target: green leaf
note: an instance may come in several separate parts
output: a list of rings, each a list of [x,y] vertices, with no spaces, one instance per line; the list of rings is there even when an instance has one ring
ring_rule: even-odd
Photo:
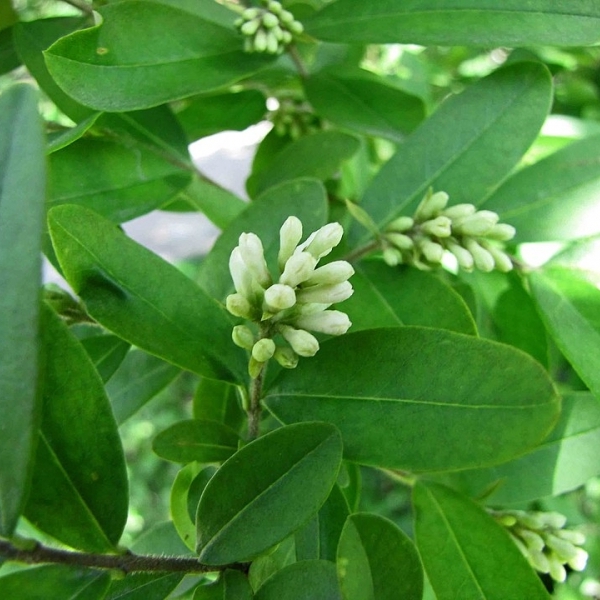
[[[429,187],[449,194],[451,204],[467,202],[477,205],[483,201],[515,166],[536,137],[550,107],[552,89],[549,73],[543,65],[535,63],[517,63],[505,67],[473,85],[461,94],[449,98],[412,134],[380,171],[366,191],[361,205],[382,228],[400,214],[410,214]],[[369,236],[356,224],[350,233],[354,240],[364,242]]]
[[[40,257],[44,210],[45,164],[43,131],[37,108],[38,96],[31,86],[19,85],[7,89],[0,97],[0,220],[0,341],[0,420],[3,424],[0,439],[0,535],[12,535],[26,497],[31,471],[30,466],[37,434],[38,408],[37,396],[38,364],[39,293],[41,264]]]
[[[231,322],[224,308],[206,295],[200,288],[169,264],[128,238],[113,224],[93,212],[81,207],[65,205],[51,210],[49,214],[49,225],[56,252],[67,280],[84,302],[90,315],[107,328],[133,344],[178,366],[208,377],[233,381],[244,381],[246,377],[246,360],[243,353],[230,342]]]
[[[196,94],[208,92],[231,84],[270,64],[273,59],[242,52],[242,37],[235,30],[198,16],[176,6],[169,6],[149,0],[131,0],[108,5],[98,9],[103,22],[91,28],[76,32],[57,41],[44,53],[50,74],[64,91],[82,104],[100,110],[115,112],[147,108]]]
[[[390,520],[374,514],[358,513],[349,516],[342,532],[337,553],[337,570],[343,597],[347,600],[395,600],[399,598],[406,600],[421,600],[423,591],[423,572],[418,554],[411,540]]]
[[[107,594],[104,600],[164,600],[177,586],[182,579],[184,575],[176,573],[159,574],[143,573],[128,573],[126,577],[119,579],[113,579]]]
[[[336,576],[335,565],[329,561],[317,560],[310,560],[295,563],[284,568],[276,573],[264,583],[255,595],[256,600],[342,600]]]
[[[422,100],[394,86],[390,81],[364,70],[342,71],[336,70],[320,72],[307,79],[304,84],[308,99],[318,114],[339,126],[370,135],[383,137],[398,142],[404,139],[405,134],[410,133],[425,117],[425,107]]]
[[[153,442],[153,450],[160,457],[174,462],[185,463],[196,461],[201,463],[220,462],[226,460],[236,452],[240,439],[232,429],[218,422],[195,419],[191,420],[179,421],[157,435]]]
[[[222,574],[217,582],[206,586],[197,587],[192,600],[251,600],[254,596],[247,578],[241,572],[232,570],[225,570]]]
[[[110,379],[124,359],[131,345],[116,336],[108,334],[91,336],[80,340],[83,346],[105,384]]]
[[[417,546],[427,574],[438,600],[449,600],[459,598],[490,600],[505,600],[509,598],[546,599],[550,597],[541,582],[504,529],[480,507],[470,500],[443,486],[432,483],[417,483],[414,489],[413,498],[415,513],[415,530]]]
[[[335,424],[341,430],[344,443],[345,458],[362,464],[420,472],[464,469],[500,463],[523,453],[535,446],[547,433],[558,417],[559,400],[545,371],[527,355],[508,346],[473,337],[442,330],[414,327],[369,330],[347,335],[323,343],[316,360],[302,360],[296,369],[281,373],[266,394],[265,402],[270,411],[283,423],[319,420]]]
[[[351,281],[355,291],[352,297],[343,303],[342,310],[348,314],[352,323],[352,331],[390,326],[416,325],[434,327],[477,336],[475,322],[463,298],[435,274],[408,267],[392,268],[380,261],[361,261],[355,266],[356,272]]]
[[[105,572],[101,572],[64,565],[48,565],[14,572],[0,578],[0,596],[7,599],[32,600],[99,600],[104,598],[110,583],[110,575]]]
[[[134,414],[168,385],[181,373],[180,369],[154,356],[148,354],[138,349],[132,349],[127,355],[117,370],[106,385],[106,391],[109,398],[118,424],[120,425]]]
[[[522,169],[505,181],[484,203],[483,208],[493,210],[501,216],[501,220],[514,226],[517,232],[514,241],[518,243],[572,239],[600,233],[600,202],[598,194],[600,190],[600,175],[597,165],[600,160],[600,136],[596,135],[572,143],[531,166]]]
[[[35,526],[71,546],[95,552],[110,551],[119,540],[127,519],[128,497],[127,477],[123,452],[115,421],[100,378],[83,348],[51,309],[45,307],[43,335],[45,361],[43,411],[40,435],[30,495],[24,513]]]
[[[246,182],[247,189],[251,197],[255,197],[269,188],[286,181],[304,177],[313,177],[320,180],[325,180],[336,174],[342,162],[350,158],[359,149],[359,140],[355,136],[336,131],[324,131],[302,137],[285,147],[273,157],[269,165],[264,169],[251,175]]]
[[[13,7],[11,0],[0,0],[0,29],[8,28],[18,21],[18,16]]]
[[[103,113],[92,113],[91,115],[83,120],[74,127],[57,132],[50,133],[48,137],[47,152],[49,154],[65,148],[76,141],[82,138],[95,124],[101,115]]]
[[[316,38],[333,42],[382,44],[393,43],[452,46],[459,45],[491,47],[502,46],[560,45],[565,46],[591,45],[599,41],[600,9],[592,3],[574,3],[567,0],[531,0],[525,4],[516,0],[505,0],[500,7],[495,0],[447,0],[441,6],[438,0],[410,0],[400,3],[395,0],[380,0],[374,4],[356,0],[336,0],[304,23],[308,33]]]
[[[591,478],[600,475],[600,467],[597,458],[600,453],[600,406],[592,394],[585,392],[564,394],[560,418],[556,426],[546,440],[531,452],[516,460],[486,470],[468,471],[456,474],[452,480],[470,495],[476,496],[492,490],[486,497],[486,502],[501,505],[526,502],[549,496],[556,496],[575,489],[583,485]]]
[[[196,389],[193,400],[193,415],[195,419],[215,421],[226,425],[235,431],[239,431],[240,427],[244,424],[246,415],[241,406],[235,386],[223,382],[202,378],[199,383]]]
[[[131,551],[137,554],[150,554],[161,555],[184,556],[192,556],[193,554],[185,545],[180,538],[172,522],[167,521],[156,524],[137,538],[131,547]]]
[[[0,74],[8,73],[21,65],[21,60],[16,51],[14,44],[14,27],[8,27],[0,30]]]
[[[532,294],[542,318],[550,334],[563,354],[596,397],[600,400],[600,372],[598,368],[600,361],[600,290],[594,276],[585,271],[561,266],[550,266],[542,270],[531,273],[529,278]]]
[[[303,222],[305,236],[322,226],[326,222],[327,206],[325,188],[316,180],[302,179],[283,183],[269,190],[249,205],[247,209],[236,218],[217,240],[214,246],[200,266],[197,281],[210,295],[222,301],[233,287],[229,274],[229,259],[233,248],[237,245],[240,234],[244,232],[253,232],[261,238],[267,259],[271,267],[276,264],[276,258],[279,247],[279,228],[289,216],[295,215]]]
[[[291,535],[285,539],[272,550],[260,556],[250,564],[249,575],[249,580],[252,587],[255,590],[259,589],[272,575],[289,565],[297,562],[295,543],[295,535]]]
[[[199,560],[205,564],[216,565],[249,560],[281,541],[309,520],[325,502],[335,482],[341,461],[342,449],[341,438],[336,428],[326,423],[304,423],[278,429],[248,444],[225,462],[206,487],[200,501],[196,520]],[[230,494],[233,488],[237,494]]]

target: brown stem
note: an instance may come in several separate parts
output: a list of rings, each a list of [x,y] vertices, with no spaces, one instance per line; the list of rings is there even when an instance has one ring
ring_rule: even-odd
[[[288,48],[288,52],[294,63],[300,75],[303,79],[307,79],[309,75],[308,71],[298,52],[296,45],[290,45]]]
[[[349,262],[354,262],[366,255],[380,248],[380,243],[377,239],[363,246],[358,248],[352,251],[343,258]]]
[[[248,411],[248,436],[250,440],[257,439],[259,432],[259,427],[261,411],[261,407],[260,403],[262,392],[264,373],[265,369],[263,368],[257,377],[252,380],[250,392],[250,405]]]

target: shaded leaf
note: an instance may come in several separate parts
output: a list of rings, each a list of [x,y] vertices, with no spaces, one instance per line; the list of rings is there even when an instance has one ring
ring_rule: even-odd
[[[110,335],[97,335],[88,337],[80,340],[83,346],[105,384],[109,380],[122,362],[131,346],[116,336]]]
[[[239,571],[229,570],[225,570],[222,574],[218,581],[210,585],[197,587],[192,600],[251,600],[254,596],[250,585],[246,576]]]
[[[245,421],[246,415],[240,404],[236,387],[230,384],[213,380],[202,378],[197,386],[193,401],[193,411],[195,419],[215,421],[226,425],[237,432]]]
[[[110,587],[106,596],[106,600],[164,600],[177,586],[184,576],[178,573],[157,574],[147,573],[128,573],[126,577],[112,580]]]

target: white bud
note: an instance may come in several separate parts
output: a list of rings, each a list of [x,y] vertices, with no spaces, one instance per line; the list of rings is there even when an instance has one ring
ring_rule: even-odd
[[[349,279],[355,272],[351,264],[346,261],[339,260],[341,261],[334,261],[328,264],[314,270],[310,276],[305,282],[306,285],[326,284],[333,284],[340,283]]]
[[[414,224],[414,220],[410,217],[406,216],[402,216],[395,219],[386,227],[386,231],[392,231],[401,233],[408,230],[412,228]]]
[[[451,228],[452,220],[445,216],[439,216],[434,219],[426,221],[421,224],[421,231],[429,235],[441,238],[448,237],[451,235]]]
[[[551,578],[558,582],[564,582],[566,579],[566,571],[560,561],[556,556],[552,554],[548,559],[549,565],[549,571]]]
[[[279,2],[275,0],[272,0],[267,3],[267,7],[269,11],[275,14],[279,14],[282,12],[283,8],[280,2]]]
[[[586,540],[586,536],[582,532],[574,530],[564,529],[558,529],[555,533],[555,535],[576,545],[580,545],[584,544]]]
[[[271,29],[279,24],[279,18],[274,14],[270,12],[265,12],[262,16],[262,23],[266,29]]]
[[[252,357],[259,362],[266,362],[274,355],[276,348],[275,344],[273,340],[268,338],[264,338],[259,340],[253,345],[252,350]]]
[[[471,204],[464,203],[451,206],[443,210],[441,214],[451,219],[452,220],[468,216],[474,214],[476,211],[476,207]]]
[[[308,279],[314,272],[317,261],[310,252],[300,252],[292,255],[287,261],[282,274],[280,277],[279,282],[293,288]]]
[[[283,367],[289,369],[294,368],[298,365],[299,358],[292,348],[284,347],[277,347],[275,351],[274,356],[275,360]]]
[[[444,248],[439,244],[432,241],[428,239],[422,239],[417,243],[420,249],[427,260],[432,263],[437,263],[441,262],[443,256]]]
[[[277,312],[288,309],[295,305],[296,301],[296,295],[294,289],[287,285],[279,284],[274,284],[265,291],[264,298],[264,307],[267,312]]]
[[[492,256],[494,260],[496,269],[502,272],[510,272],[513,268],[513,264],[510,258],[506,253],[490,244],[486,244],[485,248]]]
[[[494,269],[495,263],[493,256],[477,242],[471,238],[467,238],[464,242],[466,249],[470,252],[473,257],[475,265],[477,268],[485,272],[490,272]]]
[[[303,251],[308,252],[317,260],[329,254],[333,248],[339,244],[343,235],[343,228],[338,222],[327,224],[309,236],[307,240],[296,249],[296,252]]]
[[[332,310],[327,310],[310,315],[303,316],[296,318],[294,324],[300,328],[332,335],[341,335],[346,333],[352,324],[350,320],[346,314],[340,311]]]
[[[271,30],[273,36],[279,41],[283,41],[283,31],[279,25],[275,25]]]
[[[280,248],[278,256],[278,263],[280,271],[283,271],[286,263],[294,252],[302,237],[303,230],[301,221],[296,216],[289,216],[280,229]]]
[[[446,242],[448,250],[456,257],[458,263],[461,268],[467,271],[471,271],[474,266],[474,261],[473,257],[470,252],[461,246],[456,243],[452,241]],[[511,515],[507,515],[513,517]]]
[[[523,540],[527,546],[531,550],[541,551],[545,548],[545,543],[541,536],[533,531],[528,529],[518,528],[517,533]]]
[[[563,562],[565,562],[575,557],[577,553],[575,546],[571,543],[556,536],[550,533],[546,533],[545,537],[546,545],[554,551],[559,559]]]
[[[453,220],[452,225],[453,231],[461,235],[476,236],[484,236],[489,233],[496,224],[499,218],[497,214],[491,211],[482,210],[471,215],[456,219]]]
[[[566,525],[567,521],[567,517],[560,513],[552,511],[550,512],[543,512],[538,511],[529,514],[534,516],[542,522],[542,526],[546,526],[555,529],[562,529]]]
[[[240,254],[244,262],[258,283],[265,288],[270,285],[271,279],[264,256],[264,252],[261,240],[255,233],[241,233],[239,240],[239,244]]]
[[[230,256],[229,267],[233,282],[237,293],[249,300],[253,298],[254,294],[253,276],[251,272],[247,267],[242,257],[241,252],[239,247],[235,247]]]
[[[242,325],[238,325],[233,328],[232,335],[232,339],[234,343],[238,346],[247,350],[252,349],[254,342],[254,335],[250,329],[246,326]]]
[[[282,22],[289,25],[290,24],[295,20],[294,16],[291,12],[286,10],[282,10],[280,14],[280,18]]]
[[[351,296],[353,292],[352,285],[346,281],[341,283],[329,285],[328,284],[318,285],[296,291],[297,301],[300,303],[314,303],[332,304],[342,302]]]
[[[249,301],[245,297],[238,293],[227,296],[226,301],[226,308],[228,312],[235,316],[251,320],[254,312],[253,308]]]
[[[444,191],[434,193],[428,192],[420,203],[415,212],[415,218],[419,221],[426,221],[438,215],[439,213],[447,204],[449,197]]]
[[[254,19],[260,15],[261,14],[261,10],[257,8],[253,7],[252,8],[248,8],[244,10],[242,14],[242,18],[245,20],[250,20]]]
[[[492,228],[486,235],[487,238],[499,241],[506,241],[510,240],[514,237],[516,233],[516,229],[512,226],[508,224],[502,223],[498,223],[492,227]]]
[[[332,305],[329,303],[306,303],[297,305],[295,312],[296,316],[310,315],[318,313],[324,311]]]
[[[539,572],[544,573],[549,573],[551,568],[550,563],[547,556],[542,552],[538,550],[529,550],[526,556],[530,564],[533,568]]]
[[[388,247],[383,250],[383,259],[386,264],[391,267],[394,267],[402,263],[403,261],[401,252],[395,248]]]
[[[291,33],[289,31],[285,30],[283,30],[282,35],[282,41],[284,44],[288,44],[291,43],[293,38]]]
[[[408,236],[404,234],[400,233],[393,232],[385,233],[385,239],[387,240],[397,248],[400,250],[410,250],[414,247],[414,243],[412,239]]]
[[[259,28],[256,33],[254,39],[254,48],[256,52],[266,52],[268,42],[267,33],[263,28]]]
[[[279,328],[280,332],[293,349],[299,356],[308,357],[314,356],[319,349],[319,344],[316,338],[311,334],[305,330],[297,329],[282,324]]]
[[[266,52],[270,54],[277,54],[279,47],[279,41],[277,36],[271,29],[267,33],[267,39]]]
[[[247,21],[242,24],[240,29],[241,33],[247,36],[251,36],[256,33],[260,25],[260,18],[256,18],[251,20]]]
[[[576,548],[576,555],[572,558],[567,561],[567,563],[573,570],[578,571],[583,571],[586,566],[588,558],[588,553],[581,548]]]
[[[292,22],[288,24],[288,28],[292,33],[297,35],[301,34],[304,30],[302,23],[296,20],[293,20]]]
[[[528,512],[520,510],[512,510],[510,511],[506,511],[510,514],[512,514],[516,517],[520,524],[529,529],[543,529],[545,525],[544,520],[539,516],[544,513],[536,512]]]

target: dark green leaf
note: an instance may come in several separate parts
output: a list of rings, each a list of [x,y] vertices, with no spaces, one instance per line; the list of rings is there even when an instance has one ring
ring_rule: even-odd
[[[527,355],[510,347],[474,337],[441,330],[413,327],[368,330],[346,335],[323,343],[316,360],[303,360],[294,370],[282,372],[266,395],[265,402],[270,411],[284,423],[319,420],[335,424],[343,434],[345,458],[359,463],[418,472],[450,470],[501,463],[534,447],[547,433],[558,417],[559,403],[550,380],[542,368]]]
[[[339,169],[342,162],[350,158],[359,149],[359,140],[351,135],[335,131],[324,131],[305,136],[290,144],[274,156],[268,167],[250,176],[246,183],[250,196],[254,197],[271,187],[286,181],[304,177],[312,177],[322,180],[332,177]]]
[[[30,495],[25,510],[27,518],[40,529],[71,546],[95,552],[111,550],[120,538],[127,518],[128,498],[127,477],[122,447],[113,415],[100,378],[83,348],[51,309],[44,308],[44,399],[41,429]]]
[[[8,27],[8,28],[0,30],[0,74],[4,74],[9,72],[21,65],[21,60],[18,55],[15,48],[13,39],[14,35],[14,27]]]
[[[319,182],[309,179],[302,179],[281,184],[269,190],[249,205],[247,209],[236,218],[217,240],[212,250],[201,264],[197,281],[209,294],[221,301],[234,286],[228,275],[229,269],[228,265],[231,252],[238,243],[239,235],[244,232],[253,232],[261,238],[269,264],[276,258],[279,247],[279,228],[289,216],[295,215],[303,222],[305,236],[322,226],[325,222],[327,214],[327,206],[325,190]]]
[[[308,560],[292,564],[279,571],[266,581],[257,592],[255,596],[256,600],[342,600],[342,598],[336,576],[335,565],[329,561],[317,560]]]
[[[572,143],[542,160],[519,171],[503,183],[482,206],[500,214],[502,221],[512,224],[517,231],[514,241],[519,242],[531,242],[579,238],[600,232],[600,202],[598,198],[600,187],[600,171],[597,166],[600,159],[600,136],[596,135]]]
[[[223,465],[210,481],[201,497],[197,515],[197,530],[198,550],[201,562],[214,565],[249,560],[281,541],[309,520],[325,502],[335,482],[341,461],[342,447],[340,434],[335,427],[324,423],[303,423],[275,430],[242,448]]]
[[[217,582],[209,585],[197,587],[192,600],[251,600],[254,596],[247,577],[238,571],[226,570],[221,576]]]
[[[551,82],[548,71],[543,65],[535,63],[517,63],[505,67],[473,85],[461,94],[447,99],[405,142],[377,175],[367,190],[361,205],[381,228],[401,213],[410,214],[429,187],[449,193],[451,204],[466,202],[478,205],[488,196],[517,163],[536,137],[550,107],[551,93]],[[357,224],[350,233],[354,240],[365,241],[368,236]]]
[[[43,132],[37,109],[38,96],[31,86],[20,85],[9,88],[0,97],[0,291],[0,406],[0,420],[3,424],[0,439],[0,534],[8,536],[13,532],[26,497],[31,470],[30,466],[37,434],[38,328],[41,261],[40,257],[44,210],[45,160]]]
[[[418,549],[427,574],[438,600],[453,600],[457,598],[484,600],[502,600],[522,598],[529,600],[548,600],[549,596],[539,579],[503,528],[479,506],[449,489],[437,484],[417,483],[414,489],[413,500],[415,511],[415,530]]]
[[[319,115],[339,126],[370,135],[383,137],[395,141],[402,141],[405,135],[413,130],[425,117],[425,107],[422,100],[394,86],[390,81],[363,70],[341,72],[337,70],[329,72],[320,72],[307,79],[304,83],[308,99]]]
[[[93,336],[80,340],[88,355],[105,384],[110,379],[124,359],[131,345],[116,336],[110,334]]]
[[[517,0],[506,0],[500,5],[494,0],[446,0],[441,6],[438,0],[410,0],[399,3],[395,0],[382,0],[372,3],[355,0],[338,0],[327,6],[306,22],[307,31],[319,39],[336,42],[367,43],[381,44],[390,43],[408,43],[424,45],[467,45],[489,47],[505,46],[554,45],[573,46],[593,44],[600,40],[600,9],[592,3],[574,3],[567,0],[531,0],[525,4]]]
[[[8,600],[66,600],[100,600],[104,598],[110,583],[110,574],[63,565],[48,565],[14,572],[0,578],[0,596]]]
[[[233,381],[246,379],[246,360],[243,352],[232,344],[230,320],[224,308],[205,294],[200,288],[169,264],[128,238],[113,224],[94,213],[81,207],[67,205],[51,209],[49,216],[49,224],[54,245],[62,268],[70,284],[83,300],[90,315],[123,338],[145,350],[179,366],[208,377]]]
[[[182,574],[174,573],[161,574],[141,573],[128,573],[125,578],[115,579],[112,581],[105,600],[164,600],[177,586],[183,577]]]
[[[343,303],[343,311],[348,314],[353,324],[352,331],[390,326],[417,325],[439,328],[472,335],[477,335],[475,323],[468,308],[463,300],[454,290],[435,274],[408,267],[392,268],[380,261],[364,261],[355,266],[356,272],[351,281],[355,291],[352,297]]]
[[[189,556],[193,554],[184,544],[180,538],[172,522],[166,521],[153,526],[136,539],[130,549],[135,553],[140,554],[170,555],[177,556]]]
[[[193,410],[195,419],[215,421],[226,425],[237,432],[245,420],[245,413],[241,406],[235,386],[222,382],[202,378],[197,387],[193,401]]]
[[[380,516],[366,513],[358,513],[348,517],[340,539],[337,555],[337,568],[342,594],[345,600],[395,600],[399,598],[406,600],[421,600],[423,591],[423,572],[418,554],[411,540],[392,522]]]
[[[251,563],[249,571],[249,580],[251,585],[254,590],[258,589],[274,574],[285,567],[296,562],[295,535],[291,535],[272,550],[260,556]]]
[[[51,74],[64,91],[86,106],[110,112],[125,111],[151,107],[198,93],[208,92],[233,83],[268,65],[272,59],[242,52],[242,38],[232,28],[228,28],[175,6],[169,6],[149,0],[132,0],[107,5],[97,9],[103,20],[101,24],[72,34],[59,40],[45,52],[46,61]]]

